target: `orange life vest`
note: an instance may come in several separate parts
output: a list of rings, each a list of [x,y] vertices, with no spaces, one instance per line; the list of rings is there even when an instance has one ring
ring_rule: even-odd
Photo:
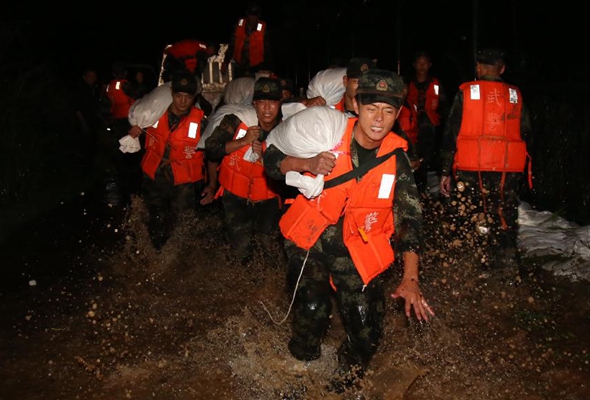
[[[328,226],[336,224],[340,217],[344,215],[343,228],[343,240],[358,271],[365,285],[389,267],[394,260],[394,254],[390,239],[394,231],[393,208],[396,177],[396,156],[394,155],[365,174],[359,182],[354,179],[324,190],[317,198],[309,199],[300,194],[282,217],[279,224],[283,236],[304,249],[309,250]],[[350,153],[352,133],[357,118],[350,118],[341,143],[335,150],[339,153],[334,170],[325,178],[327,182],[353,169]],[[376,156],[380,156],[399,148],[407,150],[407,142],[391,131],[384,139]]]
[[[107,97],[110,103],[111,112],[114,118],[117,119],[127,118],[131,106],[135,100],[131,97],[126,94],[123,90],[123,84],[129,82],[125,79],[112,79],[109,83],[106,89]]]
[[[256,66],[264,61],[264,38],[266,27],[266,23],[262,21],[259,21],[255,30],[249,35],[249,50],[250,66]],[[242,18],[238,22],[235,33],[235,44],[233,58],[239,65],[242,60],[242,51],[246,38],[246,20]]]
[[[413,144],[417,143],[418,132],[417,109],[416,105],[407,100],[406,102],[400,110],[399,115],[397,120],[401,129],[405,132]]]
[[[337,111],[345,112],[345,96],[343,96],[341,100],[337,103],[334,105],[334,109],[339,110]]]
[[[440,84],[438,79],[434,77],[431,77],[425,93],[424,110],[434,126],[438,126],[441,123],[438,111],[440,92]],[[410,102],[417,105],[419,104],[420,91],[418,89],[414,81],[410,81],[408,88],[408,93],[407,97]]]
[[[227,190],[240,197],[245,198],[253,202],[270,199],[278,197],[278,193],[269,187],[264,167],[260,160],[253,163],[244,159],[244,156],[251,145],[245,145],[239,149],[225,156],[220,164],[218,178],[221,188],[219,189]],[[246,134],[248,127],[242,122],[237,129],[233,139],[238,139],[242,137]],[[267,148],[263,141],[263,151]]]
[[[189,71],[194,73],[198,64],[197,53],[202,52],[207,52],[207,47],[206,43],[192,39],[184,39],[173,44],[166,49],[166,53],[172,56],[178,60],[183,61],[185,66]]]
[[[194,106],[188,115],[184,116],[175,130],[171,132],[169,128],[168,112],[165,112],[155,125],[147,129],[146,145],[146,151],[142,159],[141,165],[144,172],[153,179],[165,153],[166,145],[170,145],[169,161],[173,172],[175,185],[200,181],[205,178],[204,152],[196,149],[201,136],[201,126],[204,112]]]
[[[527,156],[526,143],[522,140],[520,131],[522,104],[521,91],[516,87],[503,82],[479,80],[465,83],[460,86],[464,96],[463,107],[463,118],[457,140],[457,149],[455,155],[453,169],[472,171],[524,172]]]

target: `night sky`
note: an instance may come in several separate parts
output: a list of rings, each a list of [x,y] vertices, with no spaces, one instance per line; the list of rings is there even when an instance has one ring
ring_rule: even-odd
[[[278,74],[304,82],[335,59],[347,59],[354,56],[378,58],[380,67],[396,70],[399,58],[402,75],[411,73],[411,53],[426,48],[433,56],[433,72],[454,85],[472,77],[473,50],[477,46],[504,47],[508,52],[509,68],[525,62],[537,69],[545,67],[550,75],[563,66],[557,61],[579,46],[583,26],[575,22],[580,12],[557,4],[541,5],[534,1],[510,0],[487,1],[475,0],[429,0],[419,1],[403,0],[309,1],[261,1],[263,15],[273,39],[275,70]],[[19,20],[30,24],[39,37],[40,46],[47,46],[63,70],[76,73],[85,65],[93,65],[110,78],[109,66],[115,61],[149,65],[158,69],[164,46],[178,40],[191,38],[222,43],[228,43],[234,22],[244,14],[247,2],[235,7],[226,2],[163,2],[160,7],[151,2],[133,3],[106,0],[101,2],[86,2],[59,12],[48,3],[34,9]]]

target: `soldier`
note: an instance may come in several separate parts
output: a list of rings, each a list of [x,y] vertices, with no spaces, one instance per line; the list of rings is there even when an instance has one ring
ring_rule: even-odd
[[[262,163],[262,154],[265,148],[263,143],[269,133],[282,119],[281,109],[282,89],[278,79],[264,77],[257,80],[254,86],[253,103],[255,111],[251,121],[241,119],[235,114],[227,114],[205,142],[205,149],[208,159],[219,163],[219,179],[220,189],[215,197],[221,197],[224,213],[224,232],[234,254],[243,264],[250,260],[252,239],[254,235],[258,236],[262,244],[269,247],[270,252],[278,243],[278,220],[281,212],[280,191],[277,182],[268,181]]]
[[[270,177],[281,180],[290,171],[325,175],[325,185],[351,171],[356,175],[324,190],[318,197],[309,199],[301,193],[281,218],[280,227],[285,239],[285,248],[288,259],[288,281],[297,291],[294,299],[292,333],[288,347],[294,357],[303,361],[315,360],[321,356],[321,343],[330,323],[332,289],[335,290],[336,301],[347,335],[339,350],[340,374],[335,389],[340,388],[341,379],[348,383],[362,377],[377,348],[382,332],[385,303],[381,274],[394,262],[393,242],[396,246],[395,253],[403,257],[404,271],[402,281],[391,296],[405,299],[405,314],[410,317],[412,308],[418,320],[428,320],[434,314],[419,288],[418,256],[423,249],[422,212],[409,160],[405,152],[407,142],[391,131],[404,100],[405,84],[397,74],[384,70],[371,69],[360,75],[353,105],[357,117],[349,118],[341,143],[333,152],[322,152],[311,158],[288,157],[274,145],[270,145],[264,155],[264,165]],[[384,162],[370,169],[370,165],[383,155]]]
[[[345,88],[345,91],[341,100],[335,106],[336,109],[343,112],[350,117],[357,117],[353,109],[353,102],[356,95],[356,90],[358,86],[358,80],[361,73],[369,70],[375,68],[375,63],[373,60],[366,58],[353,58],[349,60],[347,67],[346,73],[343,77],[343,84]]]
[[[204,112],[193,105],[198,86],[194,74],[185,71],[173,73],[171,81],[172,103],[155,124],[146,130],[146,150],[141,162],[144,178],[142,186],[142,196],[149,210],[148,228],[153,245],[159,251],[169,238],[177,221],[183,213],[190,213],[196,206],[195,192],[200,195],[200,204],[205,205],[212,202],[217,188],[216,165],[205,162],[204,151],[196,149],[205,121]],[[138,137],[143,131],[138,125],[129,130],[129,136]]]
[[[439,79],[431,74],[432,61],[430,55],[424,51],[417,51],[414,56],[413,66],[415,73],[408,85],[408,93],[407,100],[410,106],[415,106],[417,111],[418,129],[416,144],[416,152],[419,157],[420,165],[415,172],[416,183],[420,192],[426,193],[428,188],[428,171],[435,171],[438,165],[437,158],[439,153],[440,139],[440,128],[442,124],[442,116],[446,114],[446,95]]]
[[[454,99],[443,136],[442,165],[440,191],[443,196],[457,198],[458,209],[452,209],[459,227],[468,229],[464,233],[477,232],[481,235],[469,235],[491,246],[481,246],[486,253],[484,265],[494,267],[514,276],[520,267],[519,251],[517,246],[519,190],[524,174],[528,155],[526,141],[530,140],[531,122],[519,88],[503,81],[501,77],[505,70],[505,56],[503,51],[498,49],[481,49],[476,56],[476,81],[462,83]],[[532,185],[532,179],[529,174],[529,184]],[[451,191],[453,177],[455,182]]]

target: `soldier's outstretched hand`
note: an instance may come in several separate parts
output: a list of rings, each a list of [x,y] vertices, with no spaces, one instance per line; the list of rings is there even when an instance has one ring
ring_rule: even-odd
[[[411,309],[413,308],[417,319],[420,321],[424,320],[428,321],[430,317],[435,315],[432,309],[424,297],[420,288],[417,280],[413,279],[404,279],[391,296],[393,299],[404,298],[405,302],[405,314],[409,319],[411,316]]]

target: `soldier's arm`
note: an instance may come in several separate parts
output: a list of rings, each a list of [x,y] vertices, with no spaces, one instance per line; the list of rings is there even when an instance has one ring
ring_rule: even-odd
[[[205,144],[205,151],[207,159],[218,163],[227,153],[226,150],[226,143],[232,140],[236,130],[241,122],[239,118],[233,114],[225,115],[220,123],[214,130],[209,138],[206,139]]]
[[[463,109],[463,96],[461,91],[458,91],[455,97],[445,124],[445,128],[443,132],[441,147],[441,175],[446,176],[450,176],[455,152],[456,152],[456,143],[461,124]]]
[[[411,168],[409,157],[403,151],[395,157],[397,162],[396,171],[395,199],[393,208],[395,220],[395,232],[394,241],[396,253],[399,254],[407,252],[415,253],[419,255],[423,249],[423,231],[422,208],[418,191]]]

